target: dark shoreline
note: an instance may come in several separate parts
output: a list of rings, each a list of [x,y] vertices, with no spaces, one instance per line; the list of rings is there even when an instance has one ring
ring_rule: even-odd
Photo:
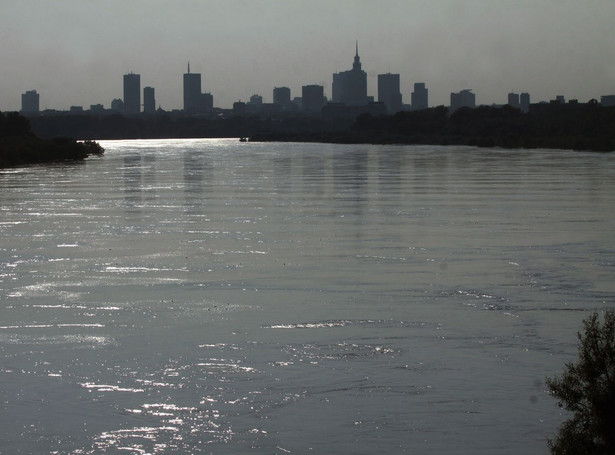
[[[475,108],[462,108],[452,113],[444,106],[415,111],[403,111],[393,115],[373,115],[366,113],[354,118],[293,113],[273,115],[231,116],[193,116],[163,112],[151,115],[125,116],[119,114],[103,115],[86,114],[78,115],[39,115],[31,118],[32,131],[41,138],[72,137],[84,140],[247,137],[252,141],[267,142],[310,142],[355,144],[456,145],[513,149],[534,149],[539,148],[602,152],[615,151],[615,107],[604,107],[594,102],[583,104],[543,104],[531,105],[530,112],[524,113],[509,106],[498,107],[482,106]]]
[[[29,120],[16,113],[0,114],[0,169],[30,164],[79,161],[93,155],[102,155],[105,151],[99,144],[93,141],[78,141],[65,137],[58,137],[51,139],[42,139],[31,132]]]

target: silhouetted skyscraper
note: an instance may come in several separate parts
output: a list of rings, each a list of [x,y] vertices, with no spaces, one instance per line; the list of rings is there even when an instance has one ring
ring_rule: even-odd
[[[323,86],[317,85],[308,85],[302,87],[302,111],[310,113],[320,113],[324,104],[324,90]]]
[[[22,106],[21,108],[21,112],[26,114],[39,113],[40,110],[39,105],[39,101],[40,97],[36,90],[30,90],[21,95],[21,102]]]
[[[124,112],[128,114],[136,114],[140,113],[141,100],[140,81],[140,75],[131,73],[123,76],[124,108]]]
[[[402,96],[400,90],[400,75],[388,73],[378,75],[378,101],[384,103],[389,114],[393,114],[402,110]]]
[[[425,83],[414,83],[414,90],[411,95],[411,101],[412,109],[415,110],[428,109],[428,90],[425,86]]]
[[[367,73],[361,69],[361,65],[360,58],[358,54],[358,42],[356,48],[356,53],[354,59],[352,70],[342,72],[333,74],[332,93],[332,98],[334,102],[343,103],[350,106],[363,105],[368,104],[369,100],[367,96]]]
[[[519,109],[520,109],[520,99],[519,94],[510,92],[508,95],[508,102],[507,104],[514,108]]]
[[[154,88],[150,87],[145,87],[143,91],[143,96],[144,100],[143,109],[144,113],[154,113],[156,108],[155,107],[155,92]]]
[[[201,73],[190,73],[190,67],[189,63],[187,73],[184,73],[183,78],[183,93],[184,111],[187,113],[195,113],[199,111],[200,98],[201,92]]]
[[[530,97],[529,93],[521,93],[520,98],[520,107],[521,111],[525,113],[529,112],[530,102]]]
[[[287,87],[275,87],[273,91],[273,103],[286,107],[290,105],[291,97],[291,90]]]
[[[456,93],[451,93],[450,98],[451,103],[450,108],[451,113],[458,109],[464,107],[475,108],[475,95],[470,89],[466,89]]]

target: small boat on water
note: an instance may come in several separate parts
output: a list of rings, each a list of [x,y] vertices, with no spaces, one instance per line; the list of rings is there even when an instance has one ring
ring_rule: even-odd
[[[238,140],[240,140],[240,142],[248,142],[248,138],[246,137],[242,137]]]

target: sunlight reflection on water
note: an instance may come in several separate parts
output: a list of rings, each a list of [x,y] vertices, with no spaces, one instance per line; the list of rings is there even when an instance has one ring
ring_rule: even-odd
[[[221,140],[108,141],[105,156],[88,160],[83,166],[60,165],[0,171],[0,357],[1,440],[7,453],[93,454],[98,453],[411,453],[490,454],[545,453],[545,442],[563,418],[542,384],[545,376],[557,373],[575,352],[576,332],[588,311],[613,307],[615,156],[559,151],[513,151],[464,148],[305,144],[263,144]]]

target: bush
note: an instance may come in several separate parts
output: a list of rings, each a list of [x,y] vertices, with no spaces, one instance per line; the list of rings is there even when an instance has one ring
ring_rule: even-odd
[[[615,312],[611,310],[605,312],[603,325],[600,324],[598,313],[594,313],[584,321],[584,332],[577,334],[580,342],[577,363],[567,363],[561,377],[547,378],[547,385],[552,395],[557,398],[559,405],[572,413],[571,417],[563,423],[556,438],[548,441],[551,453],[556,455],[615,454]]]

